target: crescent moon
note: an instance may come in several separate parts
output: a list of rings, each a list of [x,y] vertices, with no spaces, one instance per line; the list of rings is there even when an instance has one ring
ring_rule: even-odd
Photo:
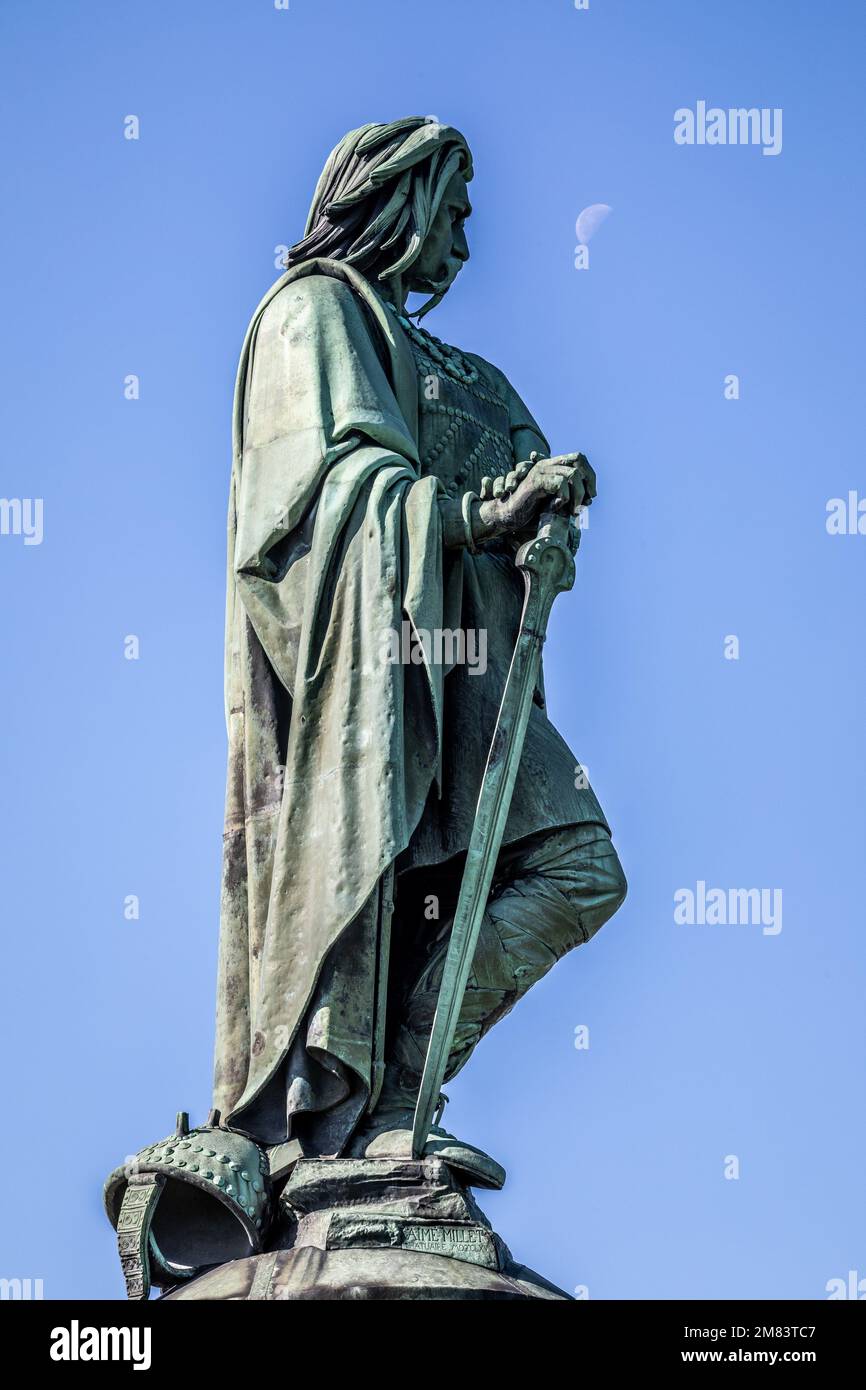
[[[609,205],[599,203],[588,206],[581,212],[576,221],[576,232],[578,241],[582,244],[586,245],[612,210]]]

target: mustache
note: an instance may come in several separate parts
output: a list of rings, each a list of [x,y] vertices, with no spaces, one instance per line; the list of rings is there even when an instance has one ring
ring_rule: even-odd
[[[420,290],[436,293],[450,285],[462,268],[464,262],[456,257],[449,257],[443,264],[440,274],[436,277],[427,275],[414,277]]]

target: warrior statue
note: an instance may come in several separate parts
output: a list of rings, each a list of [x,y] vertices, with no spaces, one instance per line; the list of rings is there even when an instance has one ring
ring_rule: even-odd
[[[333,150],[318,181],[305,231],[247,328],[237,376],[228,532],[226,702],[229,748],[218,994],[214,1108],[208,1132],[258,1147],[261,1173],[282,1180],[300,1160],[410,1157],[413,1123],[488,757],[521,625],[526,584],[515,560],[547,516],[573,516],[596,496],[595,477],[582,453],[553,458],[543,431],[502,371],[471,351],[446,345],[420,325],[466,264],[472,155],[460,132],[429,119],[411,118],[352,130]],[[437,1083],[458,1073],[483,1035],[567,952],[590,939],[623,901],[627,887],[604,814],[575,756],[547,717],[541,671],[533,680],[490,888],[481,905]],[[499,1186],[503,1176],[495,1161],[425,1118],[415,1157],[442,1157],[470,1183]],[[185,1125],[141,1166],[156,1169],[186,1133]],[[407,295],[429,296],[410,316]],[[250,1220],[259,1225],[259,1196],[249,1204]]]

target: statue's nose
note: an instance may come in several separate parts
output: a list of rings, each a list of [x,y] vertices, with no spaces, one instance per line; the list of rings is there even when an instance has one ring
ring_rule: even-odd
[[[454,238],[453,245],[453,254],[459,259],[464,262],[468,261],[470,257],[469,249],[465,231],[461,228]]]

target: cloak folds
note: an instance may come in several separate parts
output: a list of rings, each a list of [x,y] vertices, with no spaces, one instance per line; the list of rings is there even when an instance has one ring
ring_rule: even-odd
[[[383,636],[407,619],[418,629],[447,628],[459,623],[460,561],[443,552],[436,477],[420,477],[417,443],[417,381],[408,341],[363,277],[342,263],[316,259],[283,274],[262,301],[246,334],[236,381],[228,535],[226,698],[229,751],[218,990],[214,1103],[231,1124],[271,1144],[298,1130],[291,1117],[332,1117],[314,1137],[318,1152],[337,1151],[375,1089],[377,973],[381,964],[381,881],[411,838],[441,764],[443,682],[448,668],[383,662]],[[331,952],[342,936],[347,948]]]

